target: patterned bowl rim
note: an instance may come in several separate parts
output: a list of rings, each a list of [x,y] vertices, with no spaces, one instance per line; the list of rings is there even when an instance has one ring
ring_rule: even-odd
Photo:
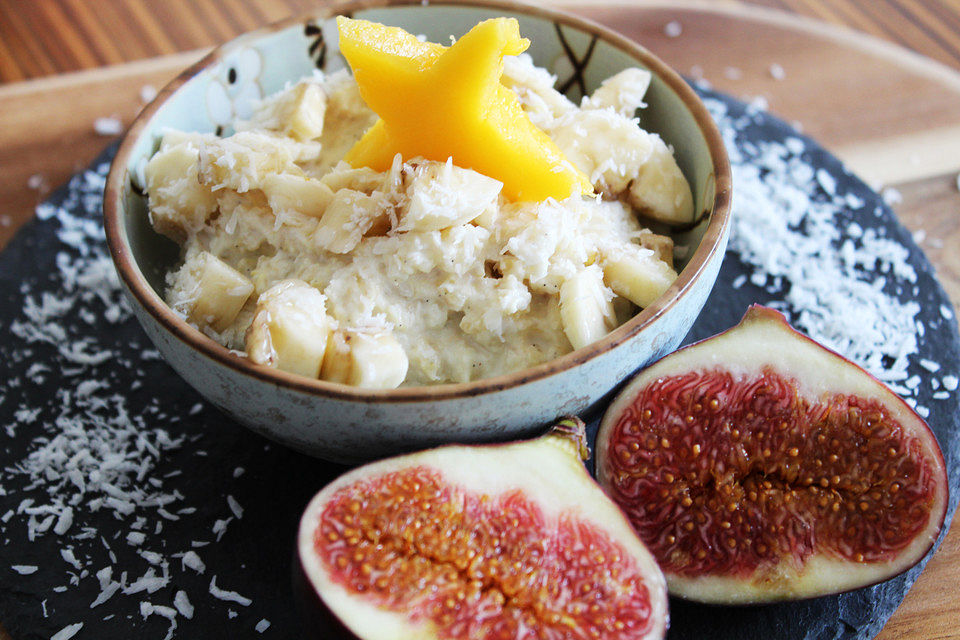
[[[251,41],[311,20],[323,20],[368,9],[425,5],[421,0],[340,0],[247,33],[217,47],[166,85],[152,102],[144,108],[128,129],[113,161],[106,183],[104,201],[104,223],[108,247],[121,279],[140,305],[171,335],[202,355],[245,376],[306,394],[363,403],[416,402],[451,400],[482,395],[539,381],[575,368],[627,342],[675,307],[680,299],[691,294],[696,281],[720,251],[730,224],[731,200],[731,169],[720,132],[702,101],[679,75],[644,47],[596,23],[564,12],[510,0],[430,0],[429,5],[459,6],[529,15],[590,34],[639,61],[669,87],[691,112],[708,146],[715,184],[712,208],[705,208],[710,220],[696,251],[671,287],[652,304],[597,342],[535,366],[501,375],[463,383],[452,383],[381,390],[360,388],[308,378],[253,363],[214,341],[173,312],[154,290],[140,271],[127,238],[122,202],[130,157],[153,115],[186,82],[222,59],[238,40]]]

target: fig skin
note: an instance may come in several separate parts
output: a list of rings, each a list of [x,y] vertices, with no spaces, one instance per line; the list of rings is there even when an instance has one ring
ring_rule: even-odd
[[[603,638],[661,639],[665,634],[668,622],[666,586],[662,573],[619,509],[605,495],[583,466],[582,457],[587,453],[583,423],[577,419],[564,420],[547,435],[537,439],[518,443],[444,447],[384,460],[359,467],[334,481],[313,498],[305,511],[299,528],[294,580],[300,584],[298,601],[307,611],[307,626],[312,630],[340,627],[329,619],[336,619],[354,637],[364,640],[429,640],[462,636],[445,632],[422,604],[404,602],[392,607],[376,600],[371,588],[359,596],[344,574],[337,578],[332,570],[334,554],[323,560],[318,549],[324,542],[320,535],[332,521],[323,519],[330,513],[336,514],[346,495],[360,487],[361,495],[370,496],[377,490],[368,488],[394,474],[423,469],[438,473],[444,485],[465,498],[455,506],[463,513],[467,504],[515,505],[511,497],[516,495],[540,508],[542,526],[524,532],[528,540],[548,540],[561,529],[560,522],[574,522],[602,535],[623,558],[589,558],[596,549],[592,545],[571,553],[590,563],[594,575],[609,576],[611,566],[623,566],[623,574],[636,578],[646,592],[648,616],[634,631],[604,633]],[[559,575],[576,577],[575,570],[562,574],[567,565],[553,565],[560,570],[547,578],[547,584],[568,584],[555,579]],[[537,522],[524,521],[520,510],[521,525],[509,525],[500,532],[503,537]],[[511,541],[500,536],[501,550],[494,554],[509,557]],[[507,592],[506,585],[493,580],[483,588]],[[550,635],[538,628],[537,637],[581,637],[573,634]],[[552,601],[531,595],[529,602],[543,602],[550,613]],[[539,566],[549,566],[549,550]],[[362,508],[354,513],[379,514]],[[532,586],[525,582],[519,596]],[[476,522],[478,532],[486,523]]]
[[[641,372],[620,392],[602,419],[596,446],[598,480],[608,494],[620,505],[664,570],[670,594],[684,599],[717,604],[746,604],[810,598],[852,590],[886,580],[916,565],[933,546],[943,525],[948,501],[948,485],[943,455],[929,426],[898,396],[863,369],[791,328],[781,313],[754,304],[736,327],[673,353]],[[813,498],[804,503],[804,490],[839,503],[831,508],[871,514],[876,498],[893,500],[891,492],[878,495],[875,487],[856,497],[855,508],[847,504],[850,486],[832,485],[826,477],[808,476],[814,486],[785,472],[780,479],[784,487],[778,512],[752,500],[744,485],[771,479],[762,460],[750,459],[741,474],[730,480],[736,452],[759,448],[748,437],[772,436],[765,442],[774,445],[774,425],[768,424],[764,433],[748,430],[752,414],[741,415],[719,404],[709,409],[734,413],[726,434],[710,426],[712,418],[700,403],[693,409],[672,397],[686,414],[686,425],[654,423],[655,405],[641,405],[643,395],[653,389],[668,389],[673,381],[686,380],[677,384],[678,394],[705,387],[723,375],[737,383],[761,385],[760,380],[786,380],[795,398],[785,397],[785,404],[800,398],[800,406],[831,407],[832,400],[852,398],[843,410],[885,411],[887,422],[900,437],[899,460],[918,459],[916,481],[926,487],[926,522],[921,521],[912,539],[878,559],[845,557],[836,550],[840,544],[849,548],[856,541],[813,534],[831,516],[815,515],[816,507],[791,520],[796,510],[814,505]],[[822,465],[823,461],[808,454],[820,422],[783,426],[799,438],[799,446],[771,452],[783,469],[808,463]],[[789,533],[770,533],[797,555],[764,556],[765,563],[750,567],[752,550],[770,548],[763,543],[763,527],[736,525],[757,517],[760,525],[768,525],[771,512],[795,526]],[[657,432],[653,448],[661,445],[660,434],[680,436],[663,443],[674,450],[647,459],[661,460],[661,465],[640,469],[645,452],[631,458],[623,441],[635,437],[634,444]],[[709,563],[712,556],[745,557],[744,563],[725,570],[701,569],[696,560],[702,549]],[[719,496],[723,483],[729,484],[731,499],[728,519],[722,509],[708,512],[704,504],[712,496]],[[859,442],[861,449],[851,444],[846,453],[860,456],[870,442],[839,439],[830,441],[841,455],[847,442]],[[712,451],[691,442],[699,438],[725,446],[723,462],[717,463]],[[659,486],[658,500],[639,505],[638,487]],[[729,538],[713,537],[715,520],[726,518],[721,523],[739,534]],[[691,535],[684,537],[680,521],[692,514]],[[861,473],[867,466],[855,457],[846,469]],[[736,551],[721,548],[703,541],[726,539]],[[657,545],[651,537],[659,531],[669,544]],[[733,434],[739,424],[746,433],[739,442]],[[891,478],[899,489],[912,479]],[[811,545],[800,553],[796,539]],[[899,514],[879,513],[875,518],[894,517]],[[674,466],[666,469],[665,458],[675,461]],[[720,466],[704,472],[704,464]],[[699,420],[691,417],[700,408]],[[677,535],[666,535],[671,526]]]

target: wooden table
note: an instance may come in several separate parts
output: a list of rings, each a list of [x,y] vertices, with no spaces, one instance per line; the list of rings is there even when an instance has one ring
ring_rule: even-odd
[[[684,74],[705,76],[718,89],[740,97],[765,96],[772,112],[798,124],[843,159],[872,185],[895,188],[903,198],[893,206],[904,223],[915,231],[956,308],[960,299],[960,194],[957,182],[960,169],[960,2],[953,0],[769,0],[698,2],[630,2],[626,0],[553,0],[639,40]],[[35,204],[73,172],[85,166],[112,139],[94,133],[93,122],[99,116],[115,116],[128,125],[142,105],[141,92],[146,85],[159,88],[216,42],[309,7],[309,0],[171,0],[163,3],[144,0],[35,0],[0,0],[0,83],[0,128],[0,250],[31,215]],[[954,593],[960,566],[960,518],[955,518],[952,531],[880,636],[883,640],[960,639],[960,611]],[[675,20],[681,33],[671,38],[664,27]]]

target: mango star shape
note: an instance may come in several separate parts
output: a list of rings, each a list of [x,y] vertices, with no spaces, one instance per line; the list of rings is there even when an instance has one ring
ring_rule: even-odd
[[[419,156],[443,163],[449,158],[456,164],[503,182],[503,195],[514,201],[540,201],[551,197],[558,200],[593,191],[589,180],[567,160],[555,143],[525,115],[515,93],[500,83],[504,55],[516,55],[527,49],[529,41],[521,37],[516,19],[500,18],[482,21],[450,47],[422,41],[402,29],[365,21],[339,17],[340,51],[351,66],[363,100],[380,118],[346,155],[345,160],[354,167],[366,166],[379,171],[388,171],[397,152],[406,160]]]

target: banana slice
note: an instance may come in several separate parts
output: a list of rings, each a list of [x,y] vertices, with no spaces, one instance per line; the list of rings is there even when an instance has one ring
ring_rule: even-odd
[[[663,293],[677,277],[677,273],[666,263],[658,259],[654,251],[630,244],[602,257],[602,264],[605,283],[616,293],[628,299],[641,308],[645,308]]]
[[[267,198],[270,207],[275,215],[285,211],[295,211],[313,217],[320,218],[333,199],[334,194],[328,186],[319,180],[292,174],[274,174],[265,177],[262,182],[262,189]]]
[[[284,123],[284,133],[298,140],[305,141],[316,139],[322,134],[326,107],[326,95],[320,86],[312,82],[301,82],[294,86],[291,91],[283,95],[288,96],[286,101],[282,104],[279,121]]]
[[[674,243],[672,238],[668,236],[655,233],[648,229],[642,229],[637,240],[641,247],[652,250],[657,258],[668,265],[673,267],[674,261]]]
[[[145,166],[144,173],[148,197],[151,223],[157,231],[179,242],[183,242],[189,233],[202,227],[208,218],[217,208],[217,199],[210,188],[200,183],[198,176],[199,168],[199,148],[195,145],[196,140],[188,139],[175,143],[168,143],[165,136],[164,144]]]
[[[174,305],[177,310],[185,313],[189,321],[202,328],[208,328],[221,333],[231,325],[254,290],[254,285],[249,279],[216,256],[206,251],[202,251],[190,255],[176,275],[172,286],[173,298],[182,302]]]
[[[669,148],[658,135],[649,135],[652,145],[651,152],[630,185],[626,200],[640,212],[656,220],[670,224],[686,224],[692,222],[695,216],[691,189]]]
[[[286,174],[303,175],[303,170],[295,163],[314,156],[319,149],[318,143],[301,143],[267,131],[240,131],[230,137],[214,139],[201,147],[199,176],[200,182],[213,190],[227,188],[241,193],[261,188],[266,177],[275,174]]]
[[[320,376],[323,380],[367,388],[397,388],[405,379],[408,367],[408,359],[402,347],[391,332],[385,330],[377,332],[343,330],[334,332],[329,342]]]
[[[471,170],[458,167],[449,161],[445,163],[427,162],[417,167],[408,190],[408,199],[400,210],[399,231],[434,231],[468,223],[487,211],[495,209],[503,183]]]
[[[606,288],[603,281],[603,273],[597,265],[590,265],[563,283],[559,293],[561,322],[564,331],[574,349],[578,349],[596,341],[616,327],[616,315],[611,301],[606,294]]]
[[[354,249],[366,233],[372,229],[376,223],[381,223],[388,215],[387,211],[389,204],[380,198],[349,189],[343,189],[335,192],[318,225],[315,234],[319,244],[325,249],[335,253],[346,254]]]
[[[627,190],[630,183],[650,155],[654,136],[640,129],[632,119],[621,116],[611,108],[577,110],[559,118],[549,133],[556,143],[572,163],[589,177],[595,188],[605,195],[615,197]]]
[[[643,99],[646,92],[649,87],[652,77],[649,71],[637,68],[628,68],[604,80],[598,88],[587,98],[582,101],[581,109],[601,109],[609,107],[622,116],[633,119],[637,110],[645,106]]]
[[[315,379],[319,376],[331,331],[331,322],[325,311],[325,297],[315,288],[300,280],[291,279],[280,282],[260,295],[254,317],[246,336],[246,349],[251,361]]]
[[[265,129],[281,133],[295,140],[305,142],[314,140],[320,137],[323,131],[327,101],[327,95],[317,79],[310,78],[303,80],[286,90],[264,99],[248,121],[236,123],[239,131],[247,131]]]

